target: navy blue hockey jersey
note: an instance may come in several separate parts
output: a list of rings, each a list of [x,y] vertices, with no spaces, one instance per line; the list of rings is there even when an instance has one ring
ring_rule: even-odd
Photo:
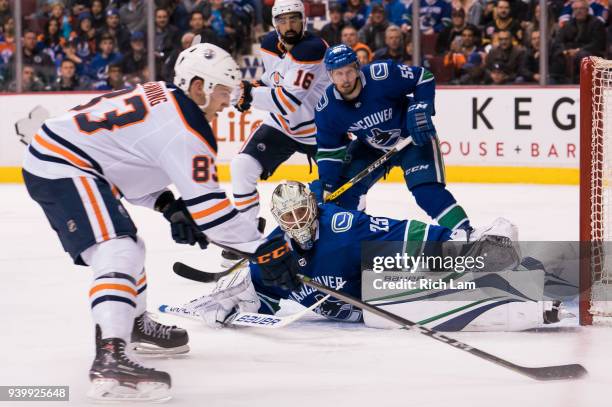
[[[320,178],[324,184],[334,185],[340,175],[343,160],[350,140],[347,136],[348,131],[375,149],[386,151],[394,147],[399,140],[410,136],[406,127],[406,115],[409,104],[420,101],[434,102],[435,94],[435,83],[433,74],[424,68],[405,65],[390,60],[368,64],[361,68],[362,91],[355,100],[345,101],[332,84],[328,87],[316,107],[315,118],[317,129],[317,143],[318,147],[317,160]]]
[[[341,291],[357,298],[361,298],[361,261],[362,241],[393,241],[408,242],[447,240],[451,231],[442,227],[429,225],[415,220],[398,220],[382,217],[374,217],[360,211],[349,211],[332,204],[324,204],[320,206],[319,223],[316,242],[311,250],[303,251],[293,245],[294,255],[298,255],[299,273],[311,277],[316,281],[329,287],[336,289],[343,283]],[[303,285],[294,292],[263,285],[259,265],[250,264],[251,276],[256,291],[261,301],[260,313],[273,314],[278,310],[280,299],[290,299],[308,307],[323,297],[323,293]],[[314,311],[331,319],[357,323],[363,319],[361,310],[331,297]],[[281,229],[277,228],[270,235],[281,234]]]

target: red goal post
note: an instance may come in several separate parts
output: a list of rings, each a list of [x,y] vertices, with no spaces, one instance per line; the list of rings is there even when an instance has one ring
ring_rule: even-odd
[[[612,251],[605,248],[612,245],[612,61],[596,57],[588,57],[581,60],[580,85],[580,230],[581,252],[580,279],[580,325],[592,325],[594,316],[612,317]]]

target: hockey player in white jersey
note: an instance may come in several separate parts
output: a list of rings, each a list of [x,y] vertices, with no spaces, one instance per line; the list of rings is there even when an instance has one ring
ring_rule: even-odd
[[[246,141],[240,152],[231,162],[231,172],[234,201],[237,208],[255,223],[259,210],[259,198],[257,190],[257,179],[264,180],[271,176],[280,165],[296,152],[305,154],[309,160],[315,156],[317,150],[316,141],[316,128],[314,124],[314,107],[330,82],[322,61],[327,47],[326,42],[306,31],[306,20],[302,0],[276,0],[272,9],[272,15],[275,31],[269,33],[262,39],[261,52],[265,71],[260,80],[253,83],[244,80],[236,97],[235,107],[242,112],[252,107],[269,112],[263,123]]]
[[[169,398],[170,378],[168,373],[142,367],[126,354],[125,348],[131,341],[139,353],[167,354],[188,352],[186,330],[157,323],[146,312],[146,278],[144,272],[145,248],[129,215],[119,200],[122,195],[131,203],[157,210],[170,222],[173,239],[180,243],[199,244],[204,248],[208,240],[240,251],[256,261],[262,254],[268,262],[262,266],[270,271],[268,282],[288,287],[297,285],[286,243],[280,240],[266,240],[252,223],[237,211],[218,184],[215,161],[218,147],[208,121],[229,105],[231,90],[240,84],[240,73],[237,65],[226,51],[211,44],[195,44],[181,53],[176,62],[174,83],[150,82],[136,87],[102,95],[57,117],[46,120],[26,151],[23,167],[23,175],[29,194],[39,203],[65,249],[77,264],[93,268],[93,280],[89,292],[90,304],[96,331],[96,356],[90,371],[92,386],[89,397],[105,400],[164,400]],[[173,183],[182,196],[177,200],[166,187]]]

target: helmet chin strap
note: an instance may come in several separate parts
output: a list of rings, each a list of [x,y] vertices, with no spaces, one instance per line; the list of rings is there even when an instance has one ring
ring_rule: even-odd
[[[200,105],[198,103],[198,107],[203,111],[207,108],[209,104],[211,99],[210,95],[212,94],[212,91],[209,92],[205,90],[204,91],[206,98],[206,100],[204,104]]]

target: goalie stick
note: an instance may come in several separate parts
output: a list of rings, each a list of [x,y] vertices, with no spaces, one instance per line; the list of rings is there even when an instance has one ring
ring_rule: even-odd
[[[456,348],[467,352],[475,356],[524,375],[536,380],[543,381],[570,379],[580,379],[588,374],[587,370],[580,364],[573,364],[553,366],[535,367],[526,367],[518,365],[457,340],[442,334],[432,329],[425,327],[380,308],[320,284],[306,276],[300,275],[300,278],[304,284],[352,305],[367,311],[400,325],[402,329],[413,330],[431,338]]]
[[[535,367],[527,367],[518,365],[499,357],[447,336],[435,330],[425,327],[387,311],[374,305],[369,304],[346,294],[319,284],[306,276],[301,275],[299,276],[303,283],[322,292],[345,302],[372,313],[397,324],[403,329],[412,330],[431,338],[451,346],[469,353],[475,356],[539,381],[543,381],[577,379],[584,377],[588,374],[587,370],[580,364],[573,364],[553,366]]]
[[[400,151],[413,142],[412,137],[409,136],[399,142],[390,150],[344,184],[324,198],[324,202],[329,202],[334,200],[375,170],[385,163]],[[181,262],[175,262],[173,266],[173,271],[178,275],[185,278],[206,283],[216,281],[223,276],[228,274],[243,266],[249,260],[245,257],[228,269],[228,270],[217,273],[212,273],[195,269]],[[230,248],[222,247],[228,250],[237,252]]]

